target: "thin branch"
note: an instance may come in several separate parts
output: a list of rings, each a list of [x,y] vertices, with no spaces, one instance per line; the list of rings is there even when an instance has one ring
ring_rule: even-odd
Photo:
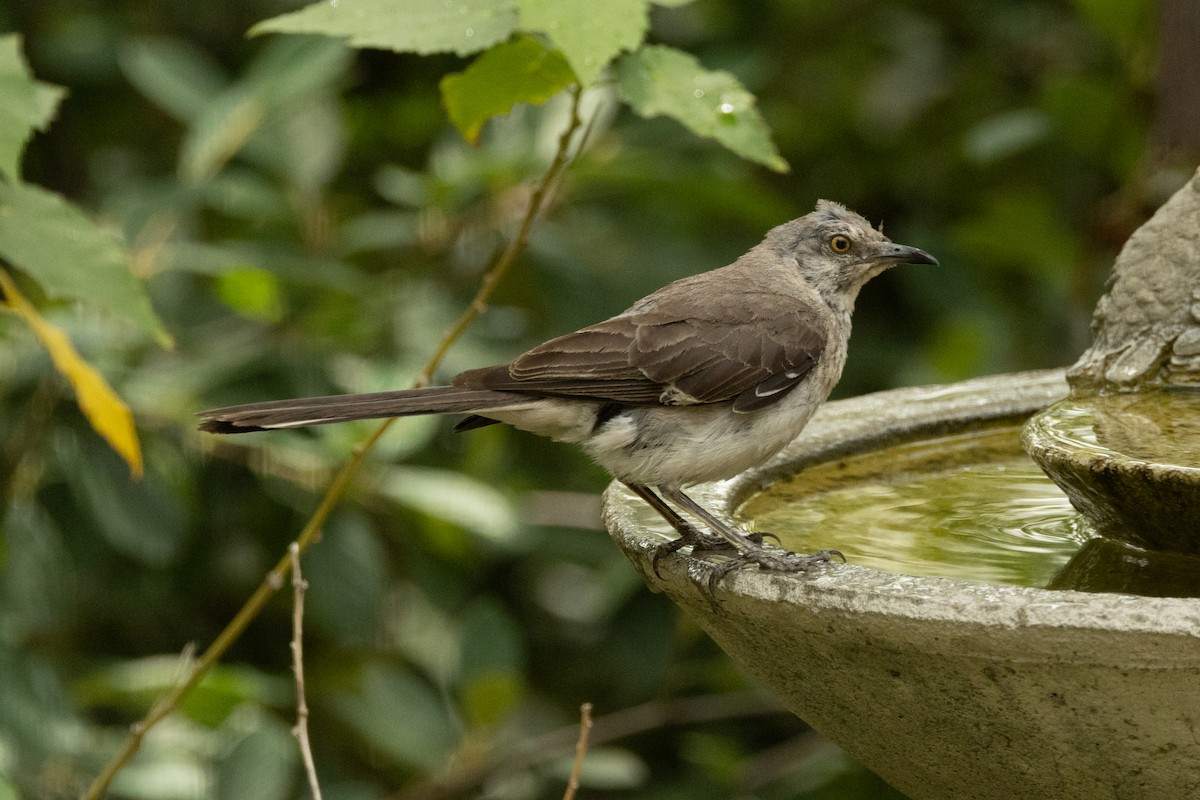
[[[80,800],[99,800],[106,792],[112,781],[139,749],[145,736],[156,724],[176,710],[182,701],[220,659],[284,584],[291,567],[290,546],[289,552],[284,554],[243,606],[196,662],[187,678],[160,699],[143,719],[132,725],[128,736],[118,751],[83,794]],[[527,243],[530,229],[539,214],[548,191],[569,160],[571,139],[582,124],[579,114],[581,90],[576,86],[572,92],[570,119],[560,139],[554,158],[535,188],[516,236],[498,257],[482,278],[480,288],[468,309],[446,335],[414,384],[417,388],[428,384],[433,373],[453,344],[486,308],[491,295]],[[303,554],[316,539],[329,515],[341,500],[371,450],[395,420],[384,420],[365,442],[355,447],[351,456],[335,476],[317,508],[293,543],[298,553]]]
[[[434,372],[452,346],[479,316],[487,310],[488,302],[496,287],[509,270],[526,246],[532,225],[539,214],[546,198],[557,177],[570,160],[571,140],[582,125],[580,114],[581,87],[577,85],[572,88],[570,115],[566,128],[560,136],[554,158],[532,192],[526,211],[516,235],[481,279],[480,285],[474,298],[445,336],[439,346],[426,364],[415,385],[419,387],[429,385]]]
[[[736,718],[787,715],[786,711],[775,701],[757,692],[745,692],[736,694],[716,694],[650,702],[598,717],[593,722],[589,740],[592,745],[607,743],[635,735],[676,725],[690,725]],[[499,777],[523,770],[556,757],[568,749],[579,735],[578,726],[570,725],[523,740],[515,746],[501,746],[476,760],[476,764],[455,774],[443,775],[409,786],[390,796],[392,800],[438,800],[470,796],[482,785]]]
[[[146,734],[157,724],[176,710],[183,700],[215,665],[284,584],[291,567],[290,553],[285,553],[223,630],[196,661],[186,679],[160,698],[143,719],[131,726],[130,733],[119,750],[95,779],[82,796],[83,800],[97,800],[104,795],[114,778],[139,749]],[[393,421],[387,419],[365,443],[356,447],[350,458],[337,473],[317,508],[293,544],[301,554],[315,541],[327,518],[345,493],[368,453]]]
[[[292,569],[293,601],[293,635],[291,646],[297,698],[297,718],[293,733],[297,739],[313,800],[323,800],[311,748],[308,729],[308,712],[305,689],[302,640],[304,608],[304,596],[307,585],[301,574],[300,554],[298,545],[293,542],[288,549]]]
[[[573,800],[580,784],[580,776],[588,746],[588,740],[592,727],[592,720],[591,716],[592,704],[585,701],[580,708],[580,719],[578,739],[576,743],[575,754],[567,786],[563,796],[563,800]]]

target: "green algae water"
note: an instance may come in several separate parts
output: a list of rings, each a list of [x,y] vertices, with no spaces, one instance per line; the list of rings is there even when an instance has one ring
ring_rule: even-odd
[[[757,530],[775,532],[784,547],[801,553],[836,547],[851,563],[902,574],[946,577],[1045,588],[1093,534],[1060,489],[1021,451],[1018,426],[1008,426],[903,444],[816,465],[774,485],[743,503],[737,515]]]
[[[1003,425],[895,445],[815,464],[743,501],[736,515],[752,530],[776,533],[782,546],[799,553],[837,548],[850,563],[899,574],[953,578],[1030,587],[1174,597],[1200,597],[1200,557],[1149,551],[1098,535],[1063,493],[1020,448],[1020,426]]]
[[[1022,435],[1027,450],[1067,493],[1075,505],[1103,535],[1154,551],[1190,554],[1200,558],[1200,391],[1193,388],[1070,396],[1031,418]]]
[[[1200,389],[1160,390],[1092,395],[1069,398],[1054,405],[1044,427],[1048,434],[1059,440],[1065,447],[1077,449],[1084,454],[1116,455],[1146,463],[1200,472]]]

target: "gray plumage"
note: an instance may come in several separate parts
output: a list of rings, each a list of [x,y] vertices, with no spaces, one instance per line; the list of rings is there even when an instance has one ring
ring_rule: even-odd
[[[541,344],[507,364],[462,372],[446,387],[247,404],[202,412],[200,429],[220,434],[303,426],[346,420],[437,413],[470,413],[460,429],[501,421],[555,440],[577,443],[597,462],[644,497],[652,486],[673,499],[687,485],[727,478],[766,460],[796,436],[829,394],[842,373],[851,328],[850,317],[859,290],[871,278],[899,262],[937,264],[928,252],[891,242],[862,217],[836,203],[820,200],[814,212],[770,230],[761,243],[726,267],[677,280],[642,299],[617,316]],[[685,537],[699,535],[677,516],[652,503]],[[700,513],[709,528],[722,522]],[[716,532],[730,540],[729,529]]]

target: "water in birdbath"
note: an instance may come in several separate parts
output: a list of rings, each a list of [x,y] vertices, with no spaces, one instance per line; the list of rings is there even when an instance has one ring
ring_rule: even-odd
[[[1067,444],[1101,453],[1114,452],[1131,459],[1163,466],[1177,466],[1200,471],[1200,389],[1146,389],[1136,392],[1074,396],[1055,405],[1054,422],[1047,430]]]
[[[1107,536],[1151,549],[1200,555],[1200,389],[1158,389],[1124,393],[1072,395],[1033,417],[1024,430],[1025,447],[1049,475],[1064,488],[1074,504]]]
[[[967,432],[904,443],[814,465],[746,500],[736,514],[754,529],[776,533],[784,547],[801,553],[836,547],[852,563],[901,574],[948,577],[1042,588],[1051,587],[1175,596],[1200,596],[1200,559],[1151,553],[1126,545],[1101,540],[1068,499],[1021,448],[1019,425],[990,426]]]

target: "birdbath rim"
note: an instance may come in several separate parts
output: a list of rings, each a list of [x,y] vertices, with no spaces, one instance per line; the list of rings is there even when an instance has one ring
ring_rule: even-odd
[[[828,563],[805,574],[780,574],[742,568],[723,577],[713,598],[707,598],[707,574],[723,557],[705,554],[663,558],[657,576],[651,566],[652,555],[664,539],[647,528],[639,499],[616,481],[604,493],[604,521],[610,533],[654,591],[695,592],[706,604],[736,597],[802,605],[809,609],[861,607],[863,611],[925,621],[934,620],[989,628],[1021,626],[1200,636],[1200,602],[1193,598],[1163,598],[986,583],[969,579],[898,574],[849,563]],[[693,487],[690,492],[710,509],[727,517],[751,494],[811,464],[920,437],[952,433],[983,422],[1010,420],[1016,423],[1068,394],[1063,369],[988,376],[953,384],[889,390],[826,404],[795,442],[771,460],[730,480]]]

